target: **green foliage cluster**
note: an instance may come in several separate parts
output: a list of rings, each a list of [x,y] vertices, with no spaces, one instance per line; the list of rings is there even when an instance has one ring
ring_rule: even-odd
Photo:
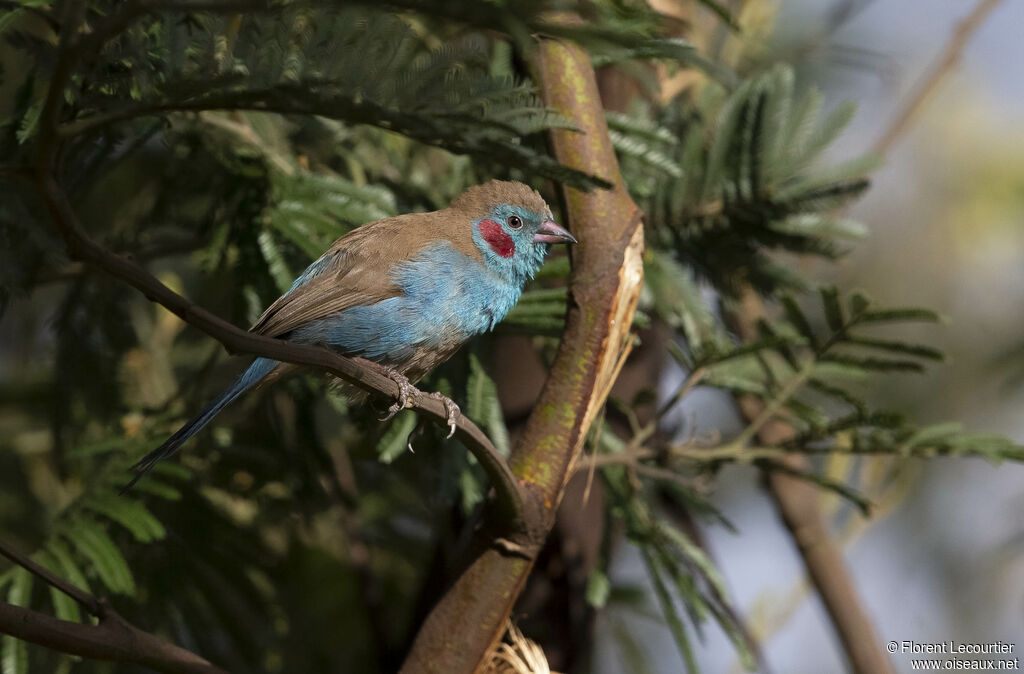
[[[129,2],[89,2],[88,34],[65,95],[63,179],[85,227],[106,245],[147,263],[166,282],[237,324],[249,323],[334,239],[362,223],[391,214],[442,207],[468,185],[497,176],[538,185],[557,204],[551,180],[590,190],[603,182],[555,162],[545,147],[544,131],[571,125],[543,105],[522,63],[537,33],[573,38],[588,48],[595,63],[642,70],[650,59],[702,72],[708,83],[665,104],[646,103],[606,117],[628,186],[647,216],[646,286],[637,323],[666,325],[672,332],[671,356],[703,385],[759,398],[768,412],[739,438],[718,447],[681,447],[659,427],[637,422],[638,401],[621,405],[634,433],[620,438],[607,423],[593,444],[609,494],[608,510],[643,554],[659,605],[691,670],[693,626],[711,617],[725,629],[749,664],[752,654],[712,561],[671,517],[672,503],[711,518],[717,516],[693,478],[730,462],[754,461],[771,468],[787,452],[1024,458],[1019,448],[1001,438],[968,434],[950,424],[920,428],[893,411],[872,409],[864,394],[881,374],[918,371],[942,355],[929,347],[877,335],[878,324],[937,319],[924,309],[882,309],[856,292],[846,300],[795,275],[786,255],[837,257],[862,230],[835,210],[865,189],[873,157],[823,168],[820,157],[853,115],[849,105],[823,115],[821,94],[801,88],[787,66],[740,74],[662,31],[662,21],[646,5],[604,0],[589,3],[579,25],[551,21],[549,2],[407,2],[353,3],[227,1],[189,12],[170,0],[121,22]],[[44,566],[96,594],[115,594],[120,612],[236,671],[383,671],[395,669],[436,589],[429,580],[449,563],[487,493],[482,472],[462,449],[406,411],[383,429],[373,408],[350,409],[343,396],[319,378],[293,377],[236,405],[190,445],[178,464],[161,465],[133,496],[114,496],[129,464],[158,443],[241,366],[128,289],[67,261],[46,212],[20,171],[32,162],[59,30],[74,2],[0,2],[0,56],[22,68],[3,72],[0,116],[0,314],[25,326],[8,348],[0,404],[0,529]],[[427,385],[453,395],[504,454],[512,444],[495,382],[488,373],[496,339],[488,336],[442,368]],[[554,257],[497,331],[497,339],[525,334],[543,361],[550,356],[564,321],[569,258]],[[0,575],[0,597],[74,621],[84,618],[72,602],[12,568]],[[0,650],[4,674],[38,671],[105,671],[4,637]],[[744,344],[721,313],[748,284],[773,301],[774,312]],[[785,414],[797,432],[778,447],[749,447],[761,422]],[[603,569],[592,575],[587,598],[597,607],[617,597]],[[810,473],[800,475],[864,504],[847,485]],[[730,31],[738,25],[721,3],[705,1]]]

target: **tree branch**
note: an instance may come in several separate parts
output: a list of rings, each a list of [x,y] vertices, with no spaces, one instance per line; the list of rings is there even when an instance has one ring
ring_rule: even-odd
[[[76,132],[87,131],[59,127],[65,90],[83,45],[99,45],[143,13],[172,4],[151,0],[138,0],[125,7],[89,36],[81,31],[88,7],[84,1],[66,4],[54,67],[41,112],[33,178],[44,203],[64,241],[71,259],[89,263],[141,291],[145,296],[219,341],[230,353],[255,355],[326,371],[366,391],[396,398],[401,394],[397,384],[381,372],[324,348],[292,344],[247,332],[227,322],[177,294],[138,264],[99,245],[86,234],[57,178],[61,143]],[[193,655],[134,628],[109,609],[28,561],[26,568],[72,596],[101,618],[96,627],[66,622],[13,605],[0,606],[0,631],[22,639],[88,657],[136,662],[164,671],[215,672],[221,671]],[[487,474],[496,493],[490,512],[494,536],[527,530],[538,518],[526,512],[527,496],[505,460],[474,422],[460,414],[456,420],[456,436],[473,453]],[[443,424],[449,416],[442,401],[423,395],[413,395],[409,406]],[[518,544],[496,537],[494,550],[521,561]],[[181,669],[182,662],[189,663],[190,669]],[[195,7],[211,5],[197,1]],[[177,663],[170,670],[167,662]]]
[[[18,551],[0,541],[0,554],[76,601],[90,614],[98,618],[98,625],[91,625],[61,620],[26,608],[0,601],[0,632],[39,645],[63,652],[94,659],[133,663],[171,674],[228,674],[201,657],[134,626],[119,615],[104,599],[100,599],[49,571]]]
[[[795,544],[810,578],[819,594],[836,630],[853,671],[885,674],[892,671],[891,663],[882,650],[876,633],[846,566],[841,549],[832,537],[819,507],[820,494],[817,486],[803,477],[810,470],[805,456],[797,454],[778,458],[771,464],[761,463],[769,493],[775,502],[782,520]],[[754,291],[748,288],[732,318],[738,334],[746,341],[758,338],[757,321],[764,316],[764,306]],[[763,422],[756,434],[763,446],[774,447],[785,445],[795,432],[792,426],[777,418]],[[748,420],[763,420],[766,407],[758,398],[742,397],[737,400],[741,410]]]
[[[874,153],[885,154],[905,131],[937,90],[940,83],[959,61],[966,46],[973,35],[980,27],[989,14],[999,5],[1002,0],[979,0],[972,11],[958,23],[944,51],[925,76],[908,102],[897,115],[883,135],[877,140],[872,149]]]
[[[59,590],[76,601],[91,615],[100,616],[103,611],[103,604],[94,596],[71,583],[57,576],[28,557],[0,541],[0,554],[8,559],[13,563],[24,568],[43,581]]]
[[[28,642],[63,652],[93,659],[137,664],[168,674],[226,674],[228,673],[191,652],[174,645],[131,625],[109,607],[105,606],[104,615],[95,626],[61,620],[32,610],[0,602],[0,632]]]
[[[573,267],[569,289],[571,299],[560,346],[544,388],[509,459],[513,471],[540,507],[539,518],[513,542],[523,552],[520,559],[501,554],[493,537],[485,531],[477,532],[466,567],[423,624],[401,671],[408,673],[435,672],[454,674],[476,671],[499,636],[553,523],[555,513],[581,451],[586,433],[603,406],[624,352],[631,343],[630,326],[643,281],[642,259],[643,237],[641,213],[626,191],[610,141],[594,73],[588,54],[577,45],[553,39],[540,39],[533,63],[546,104],[577,125],[579,131],[555,130],[551,132],[556,158],[563,164],[605,178],[614,188],[587,193],[566,187],[564,193],[571,227],[581,241],[573,252]]]
[[[62,28],[56,64],[41,113],[39,139],[34,178],[43,200],[65,242],[70,258],[92,264],[141,291],[149,299],[160,304],[185,321],[218,340],[230,353],[263,356],[280,361],[327,371],[364,390],[398,399],[400,392],[398,384],[383,374],[324,348],[296,345],[244,331],[194,304],[172,290],[138,264],[99,245],[86,234],[56,177],[57,157],[61,141],[73,135],[65,129],[62,135],[59,121],[65,88],[73,69],[76,54],[88,43],[79,30],[85,17],[86,3],[79,2],[69,5],[70,18]],[[460,413],[456,421],[456,436],[478,460],[495,489],[500,520],[511,528],[520,527],[524,517],[524,502],[522,493],[504,458],[476,425]],[[206,8],[212,4],[200,1],[172,3],[159,0],[135,0],[109,19],[110,26],[93,32],[92,39],[102,41],[140,15],[160,8]],[[411,407],[443,424],[447,424],[447,410],[439,399],[415,394],[409,401]]]
[[[36,181],[44,201],[65,242],[70,258],[92,264],[114,277],[138,289],[150,300],[159,304],[221,343],[229,353],[268,357],[278,361],[309,367],[328,372],[366,391],[397,399],[400,393],[398,384],[382,373],[323,347],[298,345],[248,332],[220,318],[176,293],[139,265],[99,245],[84,232],[66,196],[51,173],[42,173]],[[513,529],[524,519],[523,495],[517,482],[505,460],[482,431],[469,419],[460,413],[456,420],[456,436],[479,461],[495,489],[500,519]],[[447,410],[441,401],[426,395],[410,396],[410,406],[443,426],[447,422]]]

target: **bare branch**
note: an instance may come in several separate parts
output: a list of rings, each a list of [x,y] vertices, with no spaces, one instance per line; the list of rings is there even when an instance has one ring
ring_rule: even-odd
[[[804,563],[805,567],[827,610],[845,651],[853,671],[884,674],[892,671],[891,663],[882,650],[873,625],[862,603],[856,586],[847,568],[841,549],[831,535],[821,513],[819,488],[807,479],[808,463],[804,455],[790,455],[763,465],[768,489]],[[747,419],[760,422],[756,435],[764,447],[784,446],[795,432],[792,426],[776,418],[765,419],[765,403],[754,397],[740,397],[737,402]],[[757,338],[757,321],[764,316],[764,307],[756,293],[748,288],[732,318],[738,334],[746,341]]]
[[[103,616],[95,626],[61,620],[32,610],[0,602],[0,632],[39,645],[63,652],[93,659],[138,664],[166,674],[226,674],[228,673],[193,653],[165,641],[130,624],[108,606],[104,606]]]
[[[13,563],[24,568],[43,581],[59,590],[76,601],[90,614],[99,617],[103,612],[103,604],[97,598],[68,581],[57,576],[28,557],[0,541],[0,554],[8,559]]]
[[[69,19],[63,22],[57,61],[42,110],[34,179],[44,202],[63,238],[71,259],[92,264],[114,277],[138,289],[149,299],[160,304],[185,321],[218,340],[230,353],[260,356],[329,372],[366,391],[398,399],[400,393],[398,384],[380,372],[325,348],[297,345],[247,332],[194,304],[165,285],[138,264],[99,245],[86,234],[56,177],[57,157],[62,139],[59,121],[66,86],[74,66],[76,54],[86,42],[81,31],[87,5],[83,1],[68,5]],[[456,436],[479,461],[495,489],[499,521],[512,529],[522,528],[525,516],[524,496],[506,461],[482,431],[463,414],[456,419]],[[158,9],[208,9],[221,3],[194,1],[135,0],[110,18],[111,25],[95,31],[93,39],[103,40],[119,31],[136,16]],[[445,426],[448,414],[441,400],[424,395],[415,395],[410,398],[410,406]]]
[[[139,265],[99,245],[84,232],[64,193],[52,175],[46,174],[38,177],[37,183],[43,198],[66,244],[70,258],[92,264],[114,277],[138,289],[150,300],[163,306],[186,322],[219,341],[230,353],[260,356],[328,372],[366,391],[397,399],[400,393],[398,385],[384,374],[322,347],[298,345],[248,332],[229,323],[176,293]],[[456,420],[456,436],[479,461],[495,488],[501,520],[512,527],[517,527],[524,517],[523,494],[506,461],[485,435],[470,419],[460,414]],[[441,400],[425,395],[410,396],[410,406],[444,426],[447,422],[447,411]]]
[[[884,155],[907,129],[929,100],[934,95],[945,76],[950,73],[959,61],[968,42],[990,13],[999,5],[1002,0],[980,0],[969,14],[958,23],[942,54],[936,61],[922,80],[915,92],[884,133],[873,146],[873,152]]]
[[[474,552],[463,571],[426,619],[401,670],[407,674],[433,672],[459,673],[477,671],[501,633],[552,523],[589,429],[601,411],[622,361],[622,352],[632,344],[630,326],[643,281],[642,257],[643,237],[642,215],[624,187],[605,121],[593,68],[588,53],[573,43],[543,38],[534,53],[536,73],[547,104],[578,126],[581,132],[554,129],[552,136],[555,155],[562,164],[603,177],[615,187],[588,193],[566,187],[564,193],[572,229],[580,233],[580,243],[573,252],[569,308],[562,340],[549,377],[510,458],[511,468],[542,506],[537,527],[528,530],[524,539],[512,541],[522,549],[523,558],[504,557],[486,531],[477,533]]]
[[[0,541],[0,554],[78,602],[88,613],[98,618],[98,625],[91,625],[61,620],[26,608],[0,602],[0,634],[7,634],[26,641],[67,653],[95,659],[134,663],[172,674],[225,674],[227,673],[195,654],[139,629],[122,618],[104,599],[98,598],[55,574],[4,543]]]

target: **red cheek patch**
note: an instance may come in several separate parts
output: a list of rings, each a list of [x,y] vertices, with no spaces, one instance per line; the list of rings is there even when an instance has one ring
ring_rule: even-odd
[[[499,223],[489,219],[483,219],[478,224],[478,228],[483,238],[494,252],[498,255],[504,258],[508,258],[512,257],[515,251],[515,245],[513,240],[503,229]]]

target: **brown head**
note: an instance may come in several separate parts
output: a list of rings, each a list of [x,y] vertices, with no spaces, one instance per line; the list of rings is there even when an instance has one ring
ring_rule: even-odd
[[[554,222],[551,210],[540,194],[526,185],[518,182],[493,180],[470,188],[452,202],[451,206],[443,212],[447,221],[454,223],[459,232],[470,233],[474,244],[487,266],[520,286],[533,275],[542,263],[550,243],[575,243],[576,239],[566,230]]]

